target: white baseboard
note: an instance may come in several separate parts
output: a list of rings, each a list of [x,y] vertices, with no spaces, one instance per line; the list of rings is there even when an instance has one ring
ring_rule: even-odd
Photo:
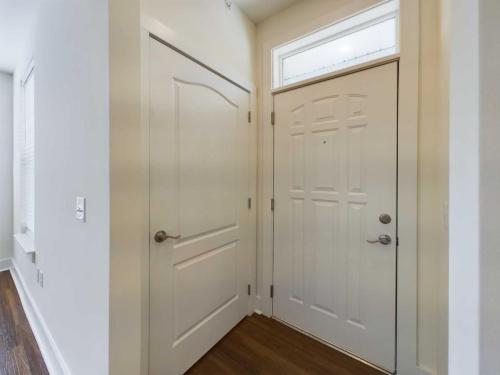
[[[25,313],[37,342],[48,370],[51,375],[70,375],[71,373],[41,314],[24,281],[14,261],[11,261],[10,271],[18,292]]]
[[[1,259],[0,262],[0,272],[8,270],[12,267],[12,264],[11,259]]]

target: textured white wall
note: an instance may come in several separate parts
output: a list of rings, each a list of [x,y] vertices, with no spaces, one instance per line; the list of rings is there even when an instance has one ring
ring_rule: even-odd
[[[37,265],[44,273],[44,288],[36,284],[36,267],[18,245],[14,251],[14,261],[24,281],[71,373],[75,375],[103,375],[108,373],[109,273],[109,147],[108,1],[94,0],[42,1],[32,40],[27,44],[25,56],[15,73],[15,125],[21,127],[19,82],[31,60],[35,61],[35,140],[36,150],[35,195],[35,247],[37,251]],[[86,224],[78,221],[74,218],[75,196],[87,197],[88,214]],[[19,228],[19,221],[15,219],[15,230]]]
[[[0,72],[0,260],[7,259],[12,256],[13,236],[12,216],[13,214],[13,173],[12,164],[13,142],[13,86],[12,88],[13,79],[11,74]]]

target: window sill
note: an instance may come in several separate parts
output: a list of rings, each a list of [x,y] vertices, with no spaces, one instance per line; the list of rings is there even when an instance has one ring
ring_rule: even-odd
[[[35,252],[34,242],[32,238],[31,237],[27,235],[22,233],[17,233],[19,234],[14,234],[14,237],[16,241],[26,254],[34,254]]]

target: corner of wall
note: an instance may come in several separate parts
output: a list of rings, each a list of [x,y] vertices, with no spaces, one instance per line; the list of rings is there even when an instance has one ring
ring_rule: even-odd
[[[148,245],[144,236],[144,194],[141,179],[144,172],[142,149],[141,106],[141,95],[140,4],[139,0],[109,0],[109,79],[110,125],[110,265],[109,318],[109,374],[134,375],[144,373],[144,358],[141,359],[144,327],[142,325],[142,260],[143,248]]]

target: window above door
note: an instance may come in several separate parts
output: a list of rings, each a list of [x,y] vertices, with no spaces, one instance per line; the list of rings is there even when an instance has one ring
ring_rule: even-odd
[[[272,50],[273,66],[273,88],[278,88],[350,67],[395,54],[399,52],[398,34],[399,22],[399,0],[389,0],[377,5],[334,24],[330,25],[277,47]]]

